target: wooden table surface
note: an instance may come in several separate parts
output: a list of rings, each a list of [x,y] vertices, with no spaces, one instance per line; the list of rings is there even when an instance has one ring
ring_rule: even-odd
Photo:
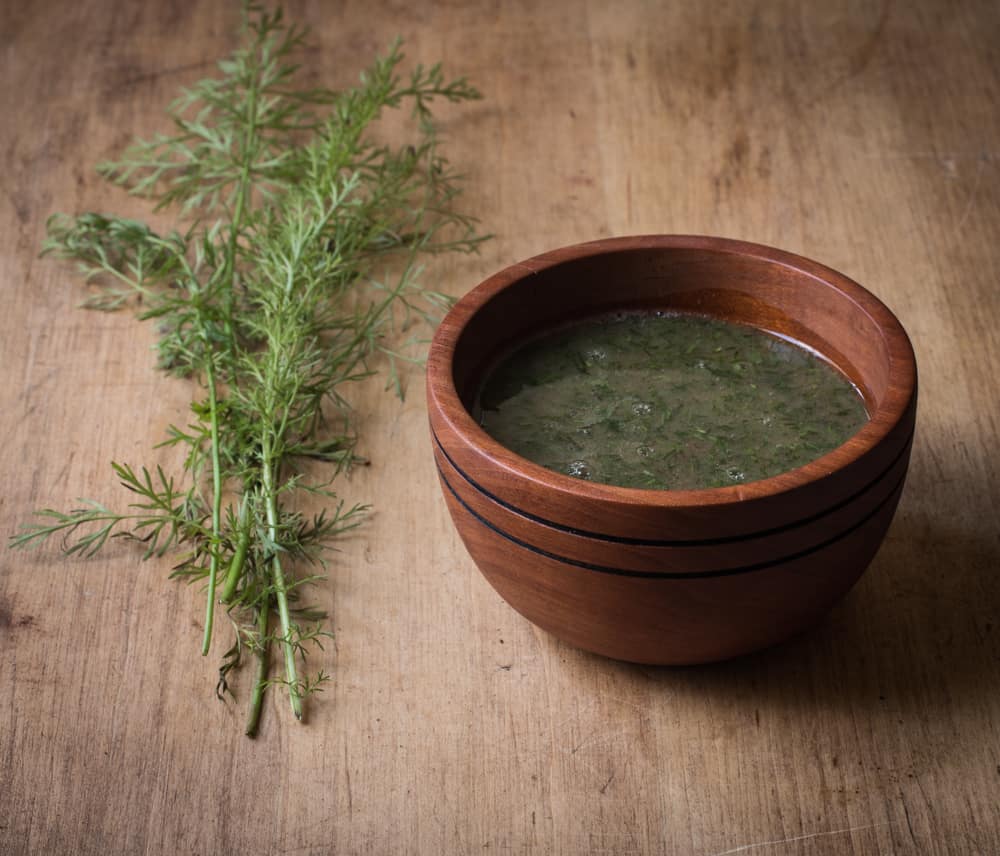
[[[317,599],[332,612],[336,641],[319,662],[336,680],[299,726],[277,694],[268,701],[258,741],[242,737],[243,707],[214,700],[216,659],[198,657],[203,594],[167,581],[167,562],[141,563],[125,544],[87,561],[0,549],[0,854],[375,854],[1000,854],[1000,395],[1000,11],[995,2],[765,2],[397,2],[342,2],[294,2],[287,12],[315,29],[306,67],[317,80],[343,86],[399,33],[411,61],[436,62],[474,79],[485,99],[445,118],[449,157],[468,177],[466,202],[495,236],[479,256],[435,263],[427,275],[456,296],[505,264],[560,245],[603,236],[655,232],[720,234],[779,246],[836,267],[876,292],[899,316],[913,339],[921,372],[921,406],[909,480],[892,531],[866,577],[814,632],[759,655],[705,668],[650,668],[612,662],[574,650],[534,628],[505,605],[474,569],[449,522],[432,465],[419,372],[403,406],[373,386],[362,394],[364,450],[374,462],[343,485],[347,497],[375,502],[375,513],[337,556]],[[118,153],[133,135],[161,129],[164,104],[235,46],[236,4],[48,0],[7,7],[0,33],[0,287],[2,532],[9,534],[38,506],[68,507],[80,495],[119,502],[108,461],[171,462],[154,448],[169,423],[184,420],[188,388],[151,370],[153,331],[129,317],[79,311],[81,284],[67,267],[36,256],[51,211],[146,211],[95,176],[93,164]]]

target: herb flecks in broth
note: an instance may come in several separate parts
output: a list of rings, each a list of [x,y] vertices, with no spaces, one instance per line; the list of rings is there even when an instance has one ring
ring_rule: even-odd
[[[862,426],[868,417],[859,391],[837,370],[807,349],[752,328],[695,315],[627,314],[581,322],[525,344],[503,359],[488,377],[478,396],[477,415],[484,429],[507,448],[549,469],[579,478],[628,487],[677,490],[718,487],[759,480],[802,466],[839,446]]]

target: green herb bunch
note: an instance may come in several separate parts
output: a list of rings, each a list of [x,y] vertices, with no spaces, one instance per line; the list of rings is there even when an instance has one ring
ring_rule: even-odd
[[[177,479],[161,469],[112,463],[114,473],[133,498],[124,512],[88,500],[69,512],[45,509],[11,541],[15,547],[34,545],[58,535],[67,554],[93,555],[115,536],[141,542],[144,559],[174,555],[173,577],[206,585],[206,611],[202,654],[208,653],[220,603],[236,634],[221,666],[217,693],[224,698],[229,672],[251,651],[258,663],[246,732],[256,734],[264,691],[271,684],[285,685],[296,718],[302,718],[302,701],[330,678],[323,671],[308,677],[301,671],[306,651],[326,637],[322,613],[303,602],[303,586],[316,579],[332,539],[359,523],[366,506],[344,504],[329,485],[310,481],[299,464],[309,459],[325,462],[330,479],[359,460],[344,385],[371,375],[376,357],[388,364],[389,386],[399,390],[398,360],[411,360],[418,338],[397,342],[414,321],[434,321],[449,300],[419,283],[419,258],[426,254],[474,250],[482,239],[473,220],[455,210],[459,181],[440,151],[430,108],[436,100],[460,102],[481,97],[464,79],[446,80],[438,65],[401,76],[399,43],[370,67],[354,89],[294,88],[297,66],[291,58],[302,46],[306,31],[286,24],[281,13],[248,6],[244,16],[244,47],[218,65],[221,76],[193,84],[168,108],[175,132],[138,142],[118,161],[99,165],[100,174],[162,208],[177,207],[182,228],[164,235],[135,220],[95,213],[51,217],[43,253],[77,262],[92,290],[84,306],[101,311],[133,306],[138,318],[158,325],[158,367],[198,384],[189,425],[170,428],[163,445],[184,448],[183,474]],[[372,126],[388,109],[411,109],[414,140],[393,147],[373,141]],[[321,496],[328,510],[308,518],[294,508],[303,491]],[[271,645],[280,647],[283,677],[268,675]]]

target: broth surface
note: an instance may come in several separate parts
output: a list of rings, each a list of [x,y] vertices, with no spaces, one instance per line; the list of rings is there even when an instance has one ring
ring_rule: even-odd
[[[763,479],[801,466],[842,444],[867,421],[867,413],[860,393],[838,370],[806,348],[753,328],[695,315],[651,313],[619,315],[579,322],[518,347],[495,366],[480,389],[474,414],[484,429],[504,446],[531,461],[563,474],[618,486],[673,490],[717,487]]]

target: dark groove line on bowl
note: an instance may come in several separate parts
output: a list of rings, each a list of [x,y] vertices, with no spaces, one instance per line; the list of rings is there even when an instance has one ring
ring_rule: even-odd
[[[764,570],[802,558],[827,547],[851,534],[877,515],[901,490],[906,477],[905,472],[885,497],[866,515],[846,529],[815,545],[780,558],[729,569],[687,572],[650,572],[599,565],[565,557],[540,548],[504,531],[472,509],[455,491],[440,466],[437,466],[439,478],[459,504],[478,521],[486,527],[510,542],[550,559],[572,566],[601,573],[628,577],[677,580],[714,578],[740,575]]]
[[[858,491],[830,507],[807,517],[776,527],[746,534],[703,539],[691,539],[671,540],[632,538],[605,534],[563,525],[526,511],[501,499],[484,488],[459,467],[448,453],[432,427],[431,435],[438,448],[455,471],[475,490],[498,505],[531,521],[568,534],[613,543],[635,546],[666,547],[695,547],[720,545],[767,537],[807,525],[839,510],[862,496],[883,480],[909,451],[915,434],[915,427],[910,433],[901,449],[888,466]]]

